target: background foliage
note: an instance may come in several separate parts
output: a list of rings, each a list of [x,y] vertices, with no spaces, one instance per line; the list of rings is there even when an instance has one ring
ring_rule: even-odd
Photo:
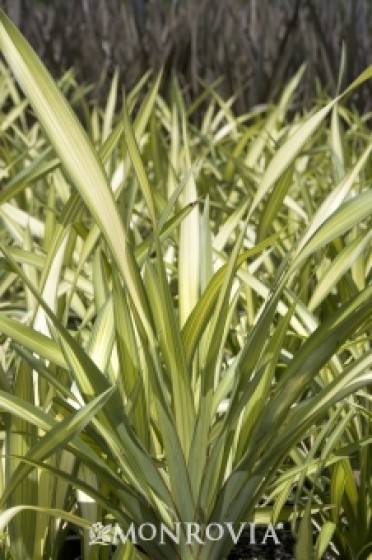
[[[349,83],[371,62],[372,44],[372,4],[367,0],[245,0],[81,0],[73,1],[0,0],[0,4],[12,18],[55,76],[59,77],[63,71],[75,66],[78,80],[94,84],[94,93],[102,99],[107,92],[108,79],[118,67],[125,87],[130,89],[149,68],[157,70],[164,65],[163,91],[168,88],[172,69],[176,70],[188,102],[203,90],[199,78],[209,83],[224,77],[218,89],[224,98],[236,95],[235,111],[246,112],[253,105],[269,101],[280,92],[282,83],[289,80],[302,62],[307,61],[307,71],[299,89],[299,103],[308,107],[316,92],[316,78],[329,87],[329,93],[335,96],[342,41],[347,45],[347,61],[343,86]],[[371,105],[372,91],[370,83],[359,90],[353,99],[360,109],[368,109]]]

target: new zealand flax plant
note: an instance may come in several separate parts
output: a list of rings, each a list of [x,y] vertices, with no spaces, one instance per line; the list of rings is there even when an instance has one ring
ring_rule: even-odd
[[[354,151],[346,159],[339,119],[348,121],[339,102],[372,74],[370,67],[341,96],[285,125],[285,113],[303,70],[286,86],[279,104],[264,115],[253,112],[238,119],[211,88],[206,92],[213,98],[197,131],[187,119],[195,108],[186,109],[175,81],[169,106],[157,93],[160,75],[144,97],[145,80],[125,99],[120,116],[115,117],[117,75],[104,111],[83,104],[87,133],[34,52],[7,17],[0,13],[0,42],[2,54],[26,97],[23,101],[4,67],[2,171],[7,183],[1,193],[1,293],[0,328],[2,338],[0,407],[3,412],[2,541],[4,558],[30,559],[58,558],[67,521],[84,531],[83,558],[110,558],[110,547],[88,546],[88,530],[93,523],[118,524],[124,532],[147,523],[173,531],[180,525],[180,538],[119,543],[113,558],[189,559],[210,560],[226,557],[234,544],[228,532],[215,541],[205,539],[205,525],[231,523],[237,532],[240,522],[277,520],[291,516],[281,498],[271,510],[258,508],[262,500],[296,481],[309,464],[295,468],[287,463],[299,444],[336,411],[339,403],[371,383],[370,323],[372,286],[368,282],[369,261],[361,273],[359,259],[368,249],[371,206],[370,173],[371,137],[365,130],[347,139]],[[201,530],[199,539],[187,539],[186,523],[197,523]],[[345,348],[360,345],[363,340],[363,352],[345,352]],[[329,137],[326,118],[332,113],[332,125]],[[354,280],[354,265],[363,280]],[[29,106],[37,118],[30,123]],[[324,466],[335,460],[325,456]]]

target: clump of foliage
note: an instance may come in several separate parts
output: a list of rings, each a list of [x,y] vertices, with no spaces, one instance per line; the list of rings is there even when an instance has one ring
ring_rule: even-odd
[[[287,520],[300,521],[296,555],[306,559],[311,552],[311,523],[319,529],[315,549],[319,559],[331,541],[338,550],[353,552],[352,531],[343,531],[344,518],[352,525],[357,514],[365,521],[365,540],[360,559],[368,552],[367,479],[372,469],[363,452],[370,445],[371,319],[371,136],[365,119],[342,107],[343,99],[372,75],[370,67],[343,94],[287,121],[285,116],[304,69],[287,84],[277,106],[235,117],[230,108],[212,89],[207,91],[210,101],[199,128],[192,125],[192,115],[206,95],[187,109],[176,80],[168,103],[158,93],[161,75],[148,87],[148,75],[127,95],[121,112],[116,115],[117,81],[114,77],[105,109],[87,106],[80,88],[72,89],[69,74],[60,83],[72,100],[69,105],[32,50],[4,13],[0,16],[0,42],[2,53],[26,97],[20,94],[6,66],[1,66],[2,102],[0,165],[5,186],[0,193],[1,240],[0,313],[1,348],[0,403],[2,412],[4,464],[0,518],[4,557],[28,559],[57,558],[69,522],[82,529],[83,558],[107,558],[108,550],[88,546],[87,530],[94,522],[117,522],[124,528],[146,522],[174,527],[176,523],[196,523]],[[229,537],[213,542],[189,544],[183,532],[179,543],[143,541],[140,547],[153,559],[224,559],[233,545]],[[143,558],[143,553],[129,542],[118,545],[114,558]],[[81,126],[70,106],[77,102],[86,124]],[[361,474],[356,483],[350,465]]]

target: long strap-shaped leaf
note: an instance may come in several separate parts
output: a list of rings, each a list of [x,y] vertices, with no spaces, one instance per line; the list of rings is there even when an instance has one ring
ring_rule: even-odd
[[[338,101],[342,99],[365,81],[372,77],[372,66],[369,66],[345,91],[313,115],[294,132],[286,141],[275,154],[268,166],[264,174],[251,206],[250,210],[251,216],[265,196],[272,188],[275,183],[282,175],[288,167],[295,159],[311,136],[317,129]]]
[[[0,47],[4,56],[29,100],[72,182],[92,213],[109,246],[148,336],[153,341],[153,334],[150,312],[138,269],[128,243],[127,237],[102,165],[87,136],[72,110],[47,71],[30,46],[2,10],[0,12]]]
[[[116,457],[123,468],[131,477],[134,482],[141,472],[143,476],[142,482],[149,481],[149,486],[155,489],[166,501],[167,491],[164,482],[152,461],[151,457],[147,454],[138,441],[126,416],[121,410],[121,402],[116,392],[112,397],[114,405],[104,411],[104,423],[109,425],[111,430],[107,430],[107,426],[102,425],[109,443],[116,452]],[[47,315],[59,337],[66,361],[74,374],[80,393],[85,399],[90,400],[97,394],[101,394],[109,387],[109,383],[103,374],[71,335],[63,326],[54,314],[40,297],[36,290],[10,256],[5,248],[1,246],[4,254],[14,269],[23,280]],[[28,346],[33,344],[33,337],[29,341],[25,337],[20,342]],[[32,346],[29,350],[35,350]],[[133,473],[137,472],[137,476]]]
[[[33,446],[27,454],[25,458],[40,460],[44,460],[51,456],[54,452],[61,448],[79,434],[92,419],[102,407],[108,399],[114,392],[116,388],[112,387],[108,389],[85,406],[66,418],[61,422],[57,424]],[[10,495],[12,492],[31,469],[27,464],[19,464],[7,486],[5,494]]]
[[[72,453],[95,473],[101,483],[107,485],[111,492],[115,492],[118,497],[125,506],[128,513],[136,520],[140,520],[140,511],[144,512],[144,508],[148,506],[148,501],[145,491],[140,495],[133,490],[126,481],[121,478],[120,475],[109,468],[106,463],[82,438],[77,436],[66,445],[66,449]],[[53,418],[41,409],[13,395],[0,390],[0,404],[3,410],[7,411],[23,419],[42,430],[47,432],[58,425],[58,421]],[[1,496],[0,505],[2,507],[8,496],[8,486],[6,490]],[[146,515],[151,516],[150,509]]]

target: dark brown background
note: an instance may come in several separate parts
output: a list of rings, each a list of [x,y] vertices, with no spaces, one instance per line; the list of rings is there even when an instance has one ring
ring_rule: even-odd
[[[193,99],[202,89],[199,79],[209,82],[221,77],[225,78],[218,88],[224,99],[236,94],[235,111],[244,112],[254,105],[274,99],[302,62],[307,61],[307,70],[300,89],[299,104],[307,106],[313,101],[318,81],[331,95],[335,94],[343,40],[347,48],[347,62],[343,85],[347,84],[372,62],[372,2],[368,0],[105,0],[0,0],[0,4],[23,32],[57,78],[64,70],[74,66],[79,82],[94,84],[93,96],[103,99],[113,70],[119,67],[122,83],[130,88],[148,68],[154,69],[165,68],[164,91],[172,71],[176,69],[187,100]],[[359,110],[371,109],[372,85],[367,84],[353,99]]]

